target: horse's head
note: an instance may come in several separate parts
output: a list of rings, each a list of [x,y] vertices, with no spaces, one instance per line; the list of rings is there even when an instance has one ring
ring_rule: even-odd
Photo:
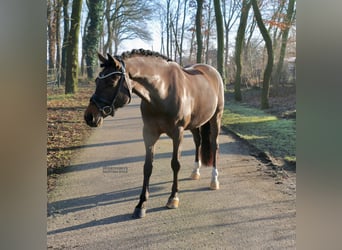
[[[103,121],[103,119],[109,115],[114,116],[115,110],[129,103],[131,99],[131,86],[130,81],[126,75],[125,66],[123,61],[118,57],[113,57],[107,53],[108,59],[98,53],[99,60],[101,61],[101,66],[103,69],[99,74],[95,81],[96,83],[96,87],[95,92],[90,99],[90,101],[84,115],[84,118],[87,124],[92,127],[97,127],[101,125]]]

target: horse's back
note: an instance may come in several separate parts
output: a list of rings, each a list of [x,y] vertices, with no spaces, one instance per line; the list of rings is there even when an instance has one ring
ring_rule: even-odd
[[[188,66],[187,66],[183,68],[183,71],[191,77],[192,76],[203,76],[208,79],[209,82],[213,84],[216,84],[219,88],[223,90],[223,82],[221,77],[219,73],[213,66],[206,64],[196,64]]]
[[[190,84],[196,84],[196,80],[198,85],[203,85],[199,87],[201,87],[205,89],[200,89],[200,91],[206,90],[208,89],[203,86],[204,84],[210,85],[210,89],[211,87],[215,92],[218,98],[218,106],[221,106],[223,110],[224,100],[224,84],[219,72],[212,66],[207,64],[196,64],[188,66],[187,66],[183,68],[183,70],[190,80]],[[206,80],[198,80],[196,79],[201,79],[199,78],[203,78]],[[207,94],[211,93],[209,91]]]

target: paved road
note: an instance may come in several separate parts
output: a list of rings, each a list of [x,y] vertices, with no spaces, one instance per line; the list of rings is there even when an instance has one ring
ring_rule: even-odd
[[[83,149],[78,152],[72,164],[71,171],[64,174],[58,179],[56,188],[48,196],[47,241],[48,249],[202,249],[295,249],[296,210],[295,205],[295,177],[293,173],[289,178],[280,180],[271,176],[266,167],[250,155],[247,146],[228,135],[221,132],[220,139],[219,174],[220,190],[215,191],[209,190],[211,169],[203,167],[201,173],[201,180],[189,180],[194,160],[194,147],[191,134],[186,132],[182,148],[182,167],[179,175],[180,197],[179,209],[166,209],[165,205],[171,189],[172,180],[171,159],[171,140],[164,136],[157,142],[154,168],[151,180],[151,192],[147,207],[147,216],[142,219],[132,219],[131,215],[138,200],[142,183],[142,169],[144,158],[144,149],[141,130],[142,124],[139,108],[139,99],[135,97],[132,103],[117,112],[116,116],[105,120],[103,127],[96,129]]]

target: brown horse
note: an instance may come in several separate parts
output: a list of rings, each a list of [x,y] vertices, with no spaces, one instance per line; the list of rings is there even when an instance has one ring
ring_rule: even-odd
[[[85,112],[84,119],[89,126],[96,127],[102,124],[104,118],[109,115],[114,116],[115,110],[130,102],[132,92],[141,98],[141,110],[143,122],[143,137],[146,150],[143,185],[140,200],[133,213],[133,217],[138,218],[144,217],[146,212],[145,204],[149,195],[149,180],[152,173],[152,165],[154,153],[154,146],[161,134],[165,133],[173,140],[173,151],[171,165],[173,172],[173,180],[172,191],[166,206],[170,208],[177,208],[179,203],[178,190],[178,174],[180,167],[180,145],[182,141],[184,129],[192,132],[196,148],[195,161],[195,167],[191,175],[191,179],[199,179],[199,170],[202,164],[213,167],[210,188],[214,190],[219,189],[218,174],[216,163],[218,147],[218,137],[224,105],[224,89],[222,80],[217,70],[206,64],[197,64],[184,68],[159,53],[141,49],[123,53],[120,57],[107,54],[107,59],[100,54],[98,55],[103,69],[96,80],[96,89]]]

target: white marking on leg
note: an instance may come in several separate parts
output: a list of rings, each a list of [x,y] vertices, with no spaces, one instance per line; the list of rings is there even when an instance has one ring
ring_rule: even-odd
[[[218,172],[217,168],[214,168],[213,166],[212,171],[212,177],[211,181],[214,182],[218,182]]]
[[[194,166],[193,173],[197,173],[199,176],[200,174],[201,161],[199,160],[198,162],[194,162]]]
[[[200,173],[201,161],[196,162],[194,164],[194,168],[192,172],[190,177],[192,178],[190,179],[197,180],[200,178]]]

